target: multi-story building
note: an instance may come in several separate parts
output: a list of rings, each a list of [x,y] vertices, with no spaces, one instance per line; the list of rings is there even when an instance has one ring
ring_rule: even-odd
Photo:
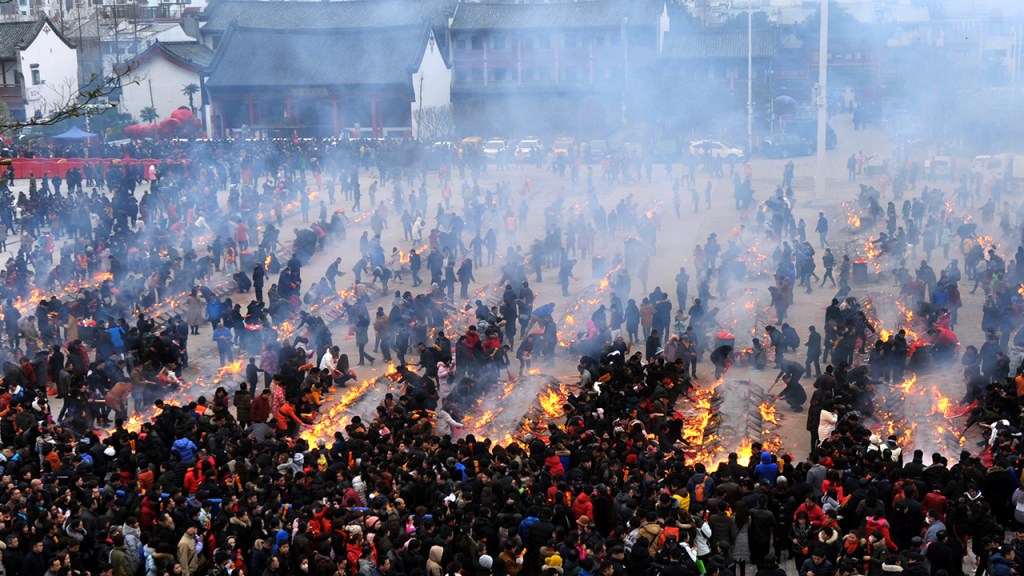
[[[34,21],[0,23],[0,95],[15,119],[41,118],[64,107],[77,98],[79,89],[77,54],[76,49],[48,18],[42,17]]]
[[[652,84],[656,76],[657,57],[669,25],[666,5],[658,0],[586,0],[543,4],[517,4],[494,2],[459,2],[450,26],[453,71],[452,104],[460,133],[548,135],[561,132],[583,135],[604,133],[628,123],[651,119]]]
[[[338,136],[342,134],[378,137],[414,135],[416,112],[450,104],[451,69],[448,63],[445,0],[422,2],[387,0],[353,0],[341,2],[260,2],[225,0],[212,3],[202,16],[201,37],[216,53],[204,79],[209,129],[216,136],[240,132],[269,136]]]

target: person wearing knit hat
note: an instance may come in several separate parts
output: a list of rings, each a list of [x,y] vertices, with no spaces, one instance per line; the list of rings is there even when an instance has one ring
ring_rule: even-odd
[[[478,562],[479,566],[484,569],[490,570],[493,566],[493,558],[486,554],[479,557]]]

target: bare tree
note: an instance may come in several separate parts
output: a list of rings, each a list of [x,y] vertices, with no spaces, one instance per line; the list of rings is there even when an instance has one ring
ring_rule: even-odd
[[[414,110],[413,114],[416,128],[416,137],[421,140],[429,140],[449,136],[455,133],[455,124],[453,111],[451,105],[443,105]]]
[[[115,108],[117,103],[106,101],[108,97],[125,85],[138,83],[139,79],[134,70],[134,66],[128,65],[114,71],[110,77],[101,77],[97,74],[92,74],[82,87],[75,87],[72,81],[67,81],[62,89],[53,88],[51,93],[41,99],[43,108],[49,112],[38,118],[34,117],[21,121],[10,118],[0,118],[0,131],[7,132],[31,126],[47,126],[57,124],[67,119],[83,117],[88,114],[95,115],[98,107]]]

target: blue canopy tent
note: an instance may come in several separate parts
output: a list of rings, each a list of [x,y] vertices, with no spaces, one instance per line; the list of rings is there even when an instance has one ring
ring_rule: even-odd
[[[73,126],[65,132],[59,135],[53,136],[53,139],[62,140],[82,140],[97,137],[97,134],[83,131],[76,126]]]

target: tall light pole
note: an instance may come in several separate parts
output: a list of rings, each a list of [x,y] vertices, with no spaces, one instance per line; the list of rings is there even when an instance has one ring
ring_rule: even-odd
[[[827,78],[828,56],[828,7],[829,0],[821,0],[821,11],[820,34],[818,68],[819,76],[816,96],[818,109],[816,170],[815,175],[815,194],[818,198],[825,194],[825,164],[827,121]]]
[[[748,38],[747,95],[747,141],[748,145],[747,152],[748,158],[753,152],[753,120],[754,112],[753,108],[752,91],[753,70],[752,63],[752,50],[753,46],[752,39],[752,23],[753,3],[749,1],[747,10],[748,22]]]

